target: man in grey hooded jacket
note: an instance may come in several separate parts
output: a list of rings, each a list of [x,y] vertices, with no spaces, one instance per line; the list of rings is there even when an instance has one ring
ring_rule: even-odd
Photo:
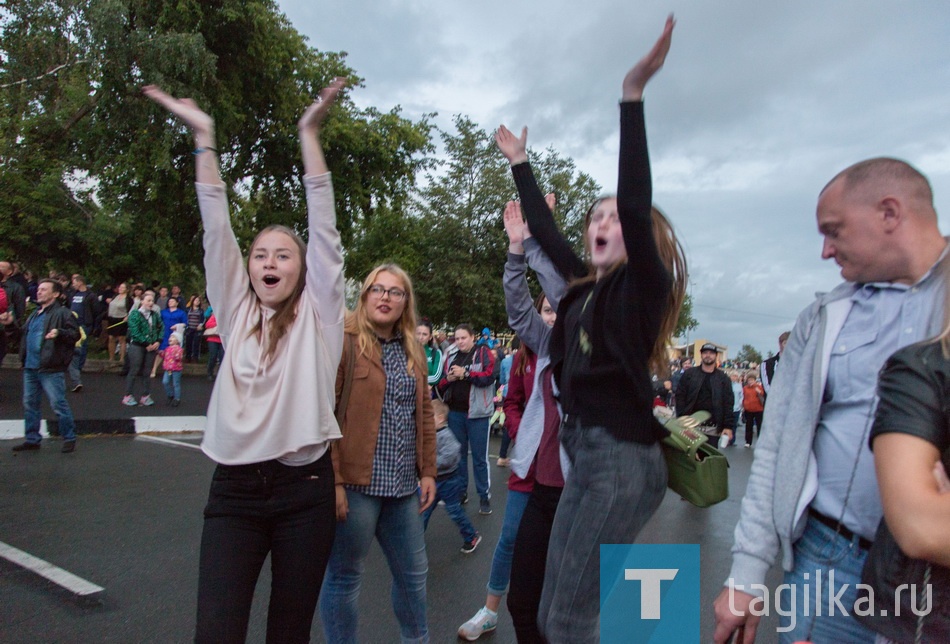
[[[715,642],[725,642],[739,629],[738,642],[753,642],[760,617],[780,608],[780,641],[874,641],[874,635],[852,618],[861,568],[882,513],[867,436],[875,405],[876,374],[888,356],[901,347],[933,336],[940,330],[947,271],[947,240],[940,235],[929,181],[904,161],[879,157],[855,164],[835,176],[820,193],[817,211],[818,228],[824,239],[822,258],[836,260],[846,282],[823,295],[799,315],[772,385],[764,421],[765,429],[756,452],[736,531],[730,576],[715,603]],[[781,551],[786,587],[771,600],[764,578]]]

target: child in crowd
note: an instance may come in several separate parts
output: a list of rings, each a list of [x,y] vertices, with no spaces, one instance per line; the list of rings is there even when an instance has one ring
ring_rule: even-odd
[[[474,552],[482,538],[472,524],[461,505],[461,479],[456,475],[460,460],[461,445],[448,428],[448,405],[437,399],[433,399],[432,403],[436,432],[437,457],[436,499],[423,513],[424,524],[427,528],[429,519],[439,500],[444,501],[446,511],[459,528],[464,541],[460,551],[466,554]]]
[[[181,378],[183,367],[184,350],[183,346],[183,332],[178,328],[169,337],[169,343],[163,353],[163,381],[169,404],[175,407],[179,406],[181,398]],[[175,327],[181,327],[180,323]]]

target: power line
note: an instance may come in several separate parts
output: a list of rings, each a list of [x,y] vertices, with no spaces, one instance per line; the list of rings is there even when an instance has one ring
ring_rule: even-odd
[[[694,306],[713,309],[731,313],[734,313],[746,315],[754,315],[781,320],[790,320],[794,321],[798,316],[781,316],[754,311],[749,311],[716,306],[694,302]]]

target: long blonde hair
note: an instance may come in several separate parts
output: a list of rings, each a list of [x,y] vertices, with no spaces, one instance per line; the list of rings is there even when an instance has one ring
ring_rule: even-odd
[[[253,250],[261,236],[270,232],[279,232],[285,234],[293,240],[299,252],[301,267],[297,282],[289,297],[277,305],[274,315],[269,319],[269,341],[264,353],[264,360],[271,358],[275,352],[280,339],[285,335],[295,320],[297,312],[297,306],[305,286],[306,280],[306,246],[301,238],[289,227],[275,224],[267,226],[258,233],[251,244],[249,255]],[[263,325],[263,313],[248,335],[256,335],[260,339]],[[258,298],[251,285],[251,292]]]
[[[658,330],[658,334],[650,353],[648,365],[653,373],[661,373],[668,368],[667,344],[675,331],[682,305],[685,299],[688,283],[688,272],[685,252],[670,221],[656,206],[651,206],[652,231],[660,259],[671,278],[671,287],[666,299],[664,314]],[[591,252],[587,232],[593,212],[603,201],[616,197],[610,194],[598,198],[587,210],[584,221],[584,237],[585,259],[588,265],[589,275],[573,283],[578,284],[596,280],[595,272],[590,262]],[[608,275],[626,263],[626,258],[609,267],[603,275]]]
[[[359,354],[371,357],[380,351],[375,328],[368,315],[366,304],[370,287],[375,283],[379,273],[386,272],[400,280],[406,293],[404,310],[394,329],[401,337],[401,343],[408,359],[407,369],[411,373],[427,364],[422,345],[415,338],[417,319],[414,291],[410,277],[402,268],[395,264],[387,263],[378,266],[371,270],[361,286],[360,295],[353,312],[348,314],[344,326],[346,332],[356,335]]]

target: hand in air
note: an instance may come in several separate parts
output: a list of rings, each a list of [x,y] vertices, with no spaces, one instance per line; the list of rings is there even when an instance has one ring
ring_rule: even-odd
[[[346,79],[338,76],[329,86],[320,91],[318,97],[305,111],[297,123],[300,130],[309,129],[318,129],[324,119],[335,101],[339,93],[346,85]]]
[[[675,25],[675,21],[672,14],[666,20],[663,32],[652,48],[625,76],[623,83],[623,101],[634,101],[641,100],[644,88],[653,75],[662,67],[671,45],[672,32]]]
[[[525,238],[526,227],[519,202],[515,201],[507,201],[503,215],[504,227],[509,239],[510,247],[517,247],[521,249],[520,255],[524,252],[522,245]]]
[[[188,98],[179,99],[170,95],[155,85],[147,85],[142,88],[143,93],[150,99],[158,104],[175,116],[187,126],[192,129],[194,134],[210,134],[214,128],[214,121],[209,115],[202,111],[192,99]]]
[[[508,160],[511,165],[515,165],[527,161],[528,159],[526,151],[527,127],[522,128],[521,137],[516,137],[506,126],[501,125],[495,133],[495,139],[496,143],[503,154]]]

